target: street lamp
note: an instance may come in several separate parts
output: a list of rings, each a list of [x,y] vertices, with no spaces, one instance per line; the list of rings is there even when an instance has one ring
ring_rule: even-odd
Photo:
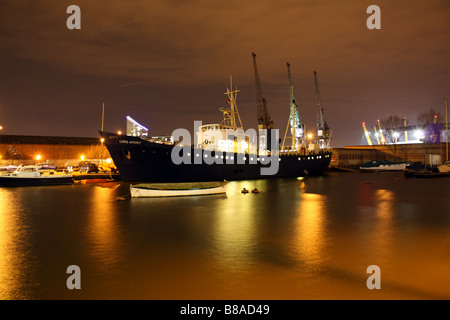
[[[421,130],[416,130],[414,134],[417,140],[422,140],[424,137],[424,132]]]
[[[397,142],[400,135],[398,132],[394,132],[393,135],[393,136],[395,140],[395,142]]]
[[[307,143],[306,147],[309,151],[312,140],[313,136],[310,132],[308,135],[307,133],[307,141],[309,138],[309,146],[307,142],[306,145]]]

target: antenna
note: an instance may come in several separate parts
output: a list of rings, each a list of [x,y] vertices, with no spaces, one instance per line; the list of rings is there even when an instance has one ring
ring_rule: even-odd
[[[104,123],[104,103],[103,101],[102,114],[102,119],[101,130],[103,133]]]

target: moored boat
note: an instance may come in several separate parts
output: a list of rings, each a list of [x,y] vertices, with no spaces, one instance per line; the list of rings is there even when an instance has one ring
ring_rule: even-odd
[[[153,197],[166,197],[191,196],[221,194],[226,193],[228,181],[224,181],[220,182],[205,182],[183,183],[153,183],[131,184],[130,187],[130,193],[132,198]]]
[[[360,168],[361,171],[402,171],[406,170],[407,165],[406,163],[392,162],[388,160],[374,160],[369,162],[368,162],[361,165]]]
[[[442,173],[450,173],[450,162],[448,161],[447,160],[444,164],[437,166],[439,172]]]
[[[41,173],[38,166],[34,166],[19,166],[15,171],[11,173],[7,173],[0,175],[0,187],[38,186],[61,185],[69,184],[73,184],[73,180],[72,175],[68,174],[56,174],[52,173],[46,174]]]

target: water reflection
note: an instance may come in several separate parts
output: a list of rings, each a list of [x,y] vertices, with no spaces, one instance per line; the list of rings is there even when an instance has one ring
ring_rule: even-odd
[[[376,218],[375,229],[374,229],[372,242],[376,251],[378,252],[380,259],[383,258],[385,259],[389,257],[389,251],[390,251],[393,233],[393,218],[395,215],[395,208],[394,204],[395,198],[394,193],[390,190],[382,189],[378,189],[375,193],[375,197],[376,209],[375,214]]]
[[[21,205],[20,193],[10,189],[0,188],[0,299],[4,300],[9,299],[30,299],[25,288],[28,282],[27,277],[26,270],[29,263],[25,248],[30,241],[29,233],[27,229],[27,224],[23,220],[24,211]]]
[[[98,187],[93,186],[90,201],[88,224],[88,240],[91,244],[89,253],[96,259],[96,266],[103,272],[109,272],[120,269],[118,267],[123,258],[124,253],[121,233],[120,216],[117,211],[117,206],[111,189]]]
[[[242,189],[252,190],[248,181],[240,181],[229,183],[227,191],[227,200],[218,202],[216,209],[217,215],[214,227],[215,246],[218,253],[219,262],[224,269],[230,269],[236,271],[249,267],[248,261],[255,253],[255,247],[257,243],[256,234],[257,230],[255,213],[258,205],[258,195],[250,193],[246,194],[241,193]]]
[[[326,227],[326,196],[318,194],[308,193],[303,193],[302,192],[298,210],[298,216],[295,227],[296,231],[293,243],[294,249],[293,251],[298,255],[296,259],[313,267],[325,266],[324,265],[326,259],[325,248],[327,244]]]

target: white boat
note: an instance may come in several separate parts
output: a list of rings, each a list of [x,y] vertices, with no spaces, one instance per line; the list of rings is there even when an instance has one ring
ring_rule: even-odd
[[[163,197],[186,196],[206,195],[221,194],[226,193],[228,181],[224,181],[220,182],[194,182],[172,183],[150,183],[134,184],[130,185],[130,189],[131,197],[135,198],[146,197]]]
[[[406,163],[399,163],[393,162],[386,160],[374,160],[360,166],[360,170],[365,171],[402,171],[406,170]]]
[[[19,166],[14,172],[10,173],[3,173],[0,177],[0,186],[5,187],[35,186],[60,185],[73,183],[73,176],[69,174],[57,174],[51,173],[45,174],[41,173],[38,166],[29,165],[31,166]]]
[[[447,161],[443,164],[438,166],[438,169],[440,173],[449,173],[450,171],[450,161]]]

